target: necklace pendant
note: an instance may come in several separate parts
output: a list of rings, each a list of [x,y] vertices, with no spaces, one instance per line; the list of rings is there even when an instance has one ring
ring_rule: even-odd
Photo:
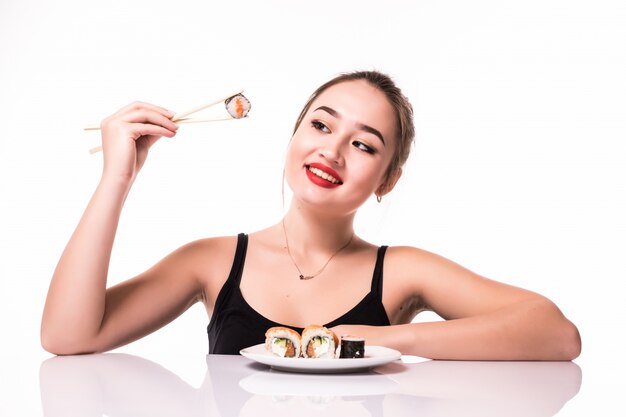
[[[324,271],[326,267],[335,256],[344,249],[349,246],[352,241],[354,237],[354,232],[351,236],[347,243],[345,244],[330,256],[324,265],[316,272],[312,275],[305,275],[301,273],[300,269],[297,264],[290,251],[288,239],[283,218],[282,223],[283,231],[285,239],[285,243],[287,252],[293,264],[300,274],[299,275],[299,280],[309,280],[319,275]]]

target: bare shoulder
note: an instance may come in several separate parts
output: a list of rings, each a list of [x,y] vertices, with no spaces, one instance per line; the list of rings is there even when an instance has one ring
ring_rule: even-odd
[[[189,257],[190,259],[205,260],[217,257],[218,258],[222,256],[227,252],[232,251],[236,248],[237,240],[238,236],[221,236],[219,237],[212,237],[200,239],[190,242],[182,246],[173,253],[173,255],[178,256]]]
[[[442,256],[423,249],[409,246],[391,246],[387,251],[385,258],[385,269],[393,276],[401,280],[406,280],[415,285],[420,281],[441,273],[445,270],[458,272],[469,273],[469,271],[458,264]]]
[[[234,258],[238,236],[221,236],[200,239],[187,243],[176,250],[166,257],[163,261],[178,268],[188,276],[192,276],[203,289],[205,301],[209,301],[214,300],[227,278]]]
[[[386,252],[384,266],[384,296],[392,316],[400,322],[409,322],[414,317],[408,312],[418,312],[426,310],[432,310],[430,299],[430,294],[432,290],[443,283],[444,277],[459,277],[466,276],[471,273],[448,259],[424,249],[408,246],[390,246]]]

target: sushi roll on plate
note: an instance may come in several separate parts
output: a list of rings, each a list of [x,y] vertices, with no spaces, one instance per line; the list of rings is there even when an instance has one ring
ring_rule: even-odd
[[[365,339],[360,337],[345,335],[341,336],[341,342],[339,352],[339,357],[351,359],[356,358],[365,358]]]
[[[287,327],[272,327],[267,330],[265,334],[265,347],[267,352],[273,355],[286,358],[298,358],[301,354],[301,337],[299,333]]]
[[[302,355],[306,358],[335,358],[335,354],[338,343],[338,338],[335,333],[325,327],[317,325],[310,325],[303,330],[302,337]]]

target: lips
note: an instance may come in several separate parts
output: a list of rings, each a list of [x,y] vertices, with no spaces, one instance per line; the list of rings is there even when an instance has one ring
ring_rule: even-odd
[[[325,188],[334,188],[339,186],[344,183],[338,173],[329,167],[322,164],[316,163],[312,163],[305,166],[305,171],[309,179],[315,184]]]

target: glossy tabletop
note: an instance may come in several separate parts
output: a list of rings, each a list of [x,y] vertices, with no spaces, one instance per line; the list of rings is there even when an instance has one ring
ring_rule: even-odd
[[[466,416],[554,416],[579,392],[582,377],[580,368],[574,362],[489,362],[429,361],[418,358],[406,357],[366,372],[341,374],[307,374],[276,371],[241,356],[207,355],[206,361],[197,361],[204,373],[200,383],[190,384],[174,372],[150,360],[127,354],[112,353],[108,354],[49,358],[41,364],[39,378],[43,414],[48,417],[99,416],[274,416]]]

